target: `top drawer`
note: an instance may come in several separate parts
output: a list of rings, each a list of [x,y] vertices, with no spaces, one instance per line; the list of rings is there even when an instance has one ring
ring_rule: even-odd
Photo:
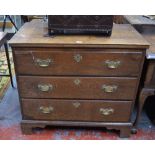
[[[24,49],[20,49],[14,51],[14,55],[16,62],[16,69],[18,73],[24,75],[28,74],[35,75],[79,75],[112,76],[138,76],[139,72],[142,60],[143,60],[143,53],[137,50],[117,49],[75,49],[65,48],[61,49],[49,48],[27,49]]]

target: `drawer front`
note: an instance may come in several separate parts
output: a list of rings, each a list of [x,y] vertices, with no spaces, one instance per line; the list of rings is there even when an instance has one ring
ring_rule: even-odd
[[[23,113],[24,119],[49,120],[56,120],[63,121],[67,120],[74,121],[104,121],[111,122],[125,122],[129,121],[132,102],[130,101],[111,101],[91,100],[59,100],[39,99],[22,99],[22,103]]]
[[[136,88],[137,83],[137,79],[135,78],[123,78],[101,77],[52,77],[32,76],[19,76],[18,81],[19,86],[21,95],[21,97],[26,98],[67,98],[96,99],[117,99],[130,100],[134,99]]]
[[[34,50],[28,50],[24,51],[24,49],[20,51],[15,51],[16,67],[18,74],[24,75],[28,74],[35,75],[82,75],[115,76],[137,76],[139,73],[141,62],[143,56],[141,52],[136,52],[136,50],[132,52],[126,49],[126,50],[119,49],[113,50],[112,49],[96,50],[89,49],[85,50],[79,49],[67,49],[63,48],[65,49],[55,49],[51,50],[47,49],[41,50],[40,49]]]

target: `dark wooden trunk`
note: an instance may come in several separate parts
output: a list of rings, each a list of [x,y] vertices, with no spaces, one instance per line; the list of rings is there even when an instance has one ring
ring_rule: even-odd
[[[112,29],[113,25],[113,16],[109,15],[49,15],[48,18],[48,23],[49,35],[56,34],[90,34],[105,35],[110,36],[111,34]]]

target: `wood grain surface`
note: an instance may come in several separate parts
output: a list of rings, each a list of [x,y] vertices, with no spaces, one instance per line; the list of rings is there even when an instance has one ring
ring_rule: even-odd
[[[133,99],[135,94],[137,82],[138,82],[137,78],[129,78],[99,77],[53,77],[33,76],[19,76],[19,87],[21,92],[21,97],[26,98],[68,98],[73,99],[71,98],[86,99],[114,99],[131,100]],[[38,89],[38,85],[52,85],[52,90],[50,90],[46,92],[41,91]],[[103,85],[110,86],[115,86],[118,88],[117,89],[110,93],[111,92],[105,92],[103,88],[102,89]]]
[[[70,46],[95,47],[102,47],[113,48],[111,47],[118,48],[142,48],[144,49],[149,47],[149,43],[130,25],[126,24],[115,24],[113,25],[113,29],[111,37],[106,37],[96,36],[86,35],[82,36],[77,35],[67,36],[62,35],[53,37],[54,38],[44,36],[47,34],[47,24],[46,22],[45,24],[43,20],[36,19],[38,20],[33,20],[32,22],[24,24],[24,25],[17,33],[9,42],[12,47],[16,46],[17,47],[21,46],[23,47],[27,46],[36,47],[36,46],[41,47],[54,46],[58,47],[63,46],[63,47],[67,46],[72,47]]]
[[[92,100],[59,100],[39,99],[22,99],[23,109],[23,113],[24,119],[45,120],[56,120],[63,121],[67,120],[72,121],[96,121],[115,122],[125,122],[129,121],[130,117],[131,101],[112,101]],[[54,110],[48,113],[43,113],[40,109],[40,107],[48,108],[50,107],[54,108],[52,109]],[[106,115],[105,114],[104,116],[100,110],[103,109],[112,109],[113,111]],[[79,102],[79,106],[77,108],[73,105]]]
[[[32,48],[28,48],[24,49],[19,49],[14,52],[17,65],[16,67],[17,67],[18,74],[25,75],[29,75],[27,74],[34,75],[84,75],[105,76],[137,76],[139,73],[139,68],[140,68],[143,57],[142,51],[138,50],[118,49],[94,49],[66,48]],[[51,60],[51,63],[46,67],[41,67],[36,63],[37,59],[41,60],[42,61]],[[114,68],[109,68],[109,66],[107,62],[119,62],[120,64]]]

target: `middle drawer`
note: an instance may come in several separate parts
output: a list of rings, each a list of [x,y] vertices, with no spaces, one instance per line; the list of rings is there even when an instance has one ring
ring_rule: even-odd
[[[20,91],[20,94],[22,98],[59,98],[84,99],[115,99],[126,100],[130,100],[134,99],[137,83],[137,79],[135,78],[119,77],[52,77],[32,76],[19,76],[18,79]]]

